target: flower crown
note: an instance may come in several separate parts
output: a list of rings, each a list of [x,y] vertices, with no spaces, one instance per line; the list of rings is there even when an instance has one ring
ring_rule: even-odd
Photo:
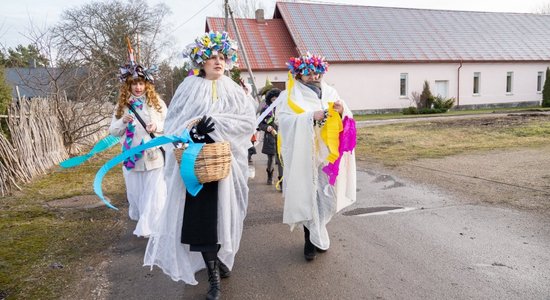
[[[154,65],[150,68],[146,68],[139,64],[131,64],[131,63],[120,67],[120,73],[119,78],[120,82],[124,82],[130,76],[134,78],[142,77],[144,80],[154,84],[154,75],[158,72],[158,68]]]
[[[325,58],[318,55],[311,55],[308,51],[305,56],[297,57],[291,57],[286,64],[290,72],[294,75],[298,74],[305,75],[309,75],[310,73],[323,74],[328,71],[328,67],[329,65]]]
[[[204,63],[208,59],[213,55],[216,55],[221,52],[225,57],[226,66],[225,68],[229,70],[236,66],[238,57],[237,55],[238,45],[234,40],[230,39],[227,32],[215,32],[211,31],[195,39],[195,42],[187,46],[183,53],[184,58],[189,58],[193,68],[200,68]]]

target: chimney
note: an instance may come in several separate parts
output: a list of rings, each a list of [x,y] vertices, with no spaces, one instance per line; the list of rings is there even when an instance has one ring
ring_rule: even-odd
[[[264,10],[262,9],[257,9],[255,12],[255,14],[256,22],[259,23],[265,24],[266,23],[264,15]]]

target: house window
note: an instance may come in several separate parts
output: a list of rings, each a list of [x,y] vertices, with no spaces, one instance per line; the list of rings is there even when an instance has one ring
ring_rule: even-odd
[[[408,74],[406,73],[401,73],[400,76],[400,96],[402,97],[406,97],[408,93],[407,92],[408,86],[407,88],[408,82]]]
[[[480,72],[474,72],[473,83],[473,94],[477,94],[476,95],[480,93]]]
[[[541,92],[542,90],[542,84],[543,72],[538,72],[537,81],[537,92]]]
[[[506,83],[506,93],[512,93],[513,89],[512,88],[513,76],[513,72],[507,72]]]

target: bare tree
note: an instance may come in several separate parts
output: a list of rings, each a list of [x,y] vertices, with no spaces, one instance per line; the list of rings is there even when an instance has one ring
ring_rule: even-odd
[[[65,63],[81,66],[86,66],[96,74],[109,75],[103,77],[112,79],[105,86],[115,88],[116,84],[116,74],[120,65],[127,61],[126,37],[129,37],[136,50],[136,54],[140,62],[147,66],[151,66],[159,57],[159,53],[169,42],[161,40],[161,32],[163,28],[163,21],[170,12],[169,8],[164,4],[159,4],[151,8],[145,0],[136,0],[126,1],[116,0],[114,1],[96,1],[79,7],[66,10],[62,13],[62,21],[53,28],[53,36],[55,40],[55,45]]]
[[[547,4],[543,4],[535,10],[535,13],[542,14],[550,14],[550,3],[545,3]]]

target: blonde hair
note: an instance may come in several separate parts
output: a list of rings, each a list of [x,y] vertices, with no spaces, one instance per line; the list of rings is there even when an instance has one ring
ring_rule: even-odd
[[[134,78],[129,76],[125,81],[120,88],[119,97],[117,106],[117,110],[115,116],[119,120],[122,116],[125,108],[129,104],[129,100],[131,96],[131,84],[138,82],[145,82],[145,92],[147,105],[154,107],[156,111],[161,112],[162,107],[158,101],[161,101],[159,96],[156,92],[153,84],[145,80],[141,77]]]

